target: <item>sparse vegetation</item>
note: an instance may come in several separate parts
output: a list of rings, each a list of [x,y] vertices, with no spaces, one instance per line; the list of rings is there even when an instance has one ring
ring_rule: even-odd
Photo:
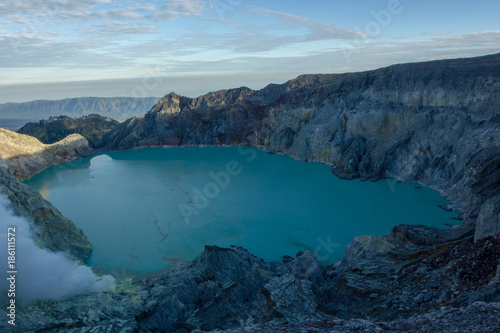
[[[67,116],[61,116],[51,117],[47,120],[41,120],[37,122],[31,122],[26,124],[17,131],[19,133],[34,136],[42,142],[48,144],[54,143],[63,139],[69,135],[75,133],[82,135],[88,140],[91,147],[95,147],[100,138],[110,130],[119,124],[119,122],[113,119],[95,114],[91,114],[77,118],[71,118]]]

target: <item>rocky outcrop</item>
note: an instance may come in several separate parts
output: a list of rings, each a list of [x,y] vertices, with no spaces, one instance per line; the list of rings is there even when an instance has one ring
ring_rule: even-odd
[[[36,138],[0,128],[0,157],[6,161],[18,179],[23,180],[30,178],[34,175],[54,165],[60,164],[91,155],[93,151],[89,146],[88,141],[82,136],[78,134],[73,134],[58,142],[47,145],[42,143]]]
[[[84,262],[88,259],[89,255],[92,250],[92,246],[83,232],[74,225],[73,222],[64,217],[51,203],[46,200],[37,192],[30,187],[20,182],[4,160],[0,157],[0,189],[1,195],[6,195],[11,202],[11,207],[15,215],[25,217],[32,229],[34,242],[42,248],[46,248],[55,251],[60,251],[71,254],[74,257]]]
[[[30,306],[19,315],[20,331],[37,328],[46,332],[96,332],[128,330],[142,332],[339,332],[360,331],[377,332],[381,331],[402,332],[419,330],[449,332],[466,330],[472,332],[494,332],[500,328],[500,292],[499,279],[500,239],[491,237],[474,243],[471,229],[462,225],[453,231],[455,238],[442,233],[435,236],[435,229],[418,226],[399,226],[388,235],[377,239],[357,239],[346,251],[346,259],[338,265],[324,267],[310,252],[298,253],[295,258],[286,257],[282,263],[263,261],[241,248],[225,249],[208,245],[202,254],[191,261],[177,264],[159,276],[136,282],[122,282],[115,291],[78,297],[68,301],[48,304],[40,303]]]
[[[38,122],[30,122],[21,127],[17,132],[35,137],[43,143],[48,144],[55,143],[63,139],[72,134],[80,134],[88,140],[90,146],[94,147],[95,143],[99,141],[105,133],[119,124],[119,122],[110,118],[104,117],[97,114],[92,114],[76,118],[72,118],[65,116],[51,117],[47,120],[42,120]]]
[[[193,99],[171,93],[166,96],[147,114],[126,121],[103,137],[99,145],[111,149],[121,149],[142,146],[220,145],[253,145],[302,160],[329,163],[337,176],[348,179],[358,177],[375,180],[390,177],[407,182],[415,182],[435,189],[452,202],[451,208],[459,212],[467,224],[481,223],[476,233],[476,239],[487,237],[499,229],[498,219],[500,186],[500,54],[483,57],[398,65],[368,72],[331,75],[305,75],[281,85],[271,85],[259,91],[242,88],[212,93]]]
[[[495,197],[490,199],[483,204],[479,213],[477,221],[476,232],[476,239],[482,238],[486,236],[491,236],[496,235],[500,233],[500,196]]]

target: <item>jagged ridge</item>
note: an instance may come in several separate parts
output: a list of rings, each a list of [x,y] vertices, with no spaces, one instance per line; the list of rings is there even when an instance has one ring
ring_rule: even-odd
[[[332,332],[366,331],[371,332],[413,332],[417,327],[424,331],[443,331],[494,332],[500,328],[499,277],[500,241],[492,237],[473,243],[470,228],[458,228],[452,237],[434,229],[420,226],[397,226],[389,235],[368,240],[360,238],[346,249],[346,259],[338,266],[323,267],[311,252],[299,253],[295,258],[285,257],[282,263],[262,261],[241,248],[224,249],[208,245],[202,254],[189,262],[179,263],[158,277],[146,278],[139,282],[122,282],[118,289],[108,293],[77,297],[68,301],[51,304],[36,304],[23,311],[20,331],[36,328],[52,332],[78,332],[84,328],[91,332],[118,331],[159,332]],[[384,250],[374,244],[391,244]]]
[[[249,145],[262,147],[267,150],[292,156],[301,160],[323,162],[333,166],[332,170],[337,176],[349,179],[357,177],[374,180],[387,177],[393,177],[406,182],[417,182],[436,189],[454,204],[452,208],[460,212],[467,225],[479,222],[476,239],[500,232],[498,216],[500,212],[500,54],[481,57],[396,65],[373,71],[332,75],[305,75],[281,85],[270,85],[259,91],[242,88],[216,92],[192,99],[169,93],[147,114],[129,119],[103,137],[98,146],[108,149],[121,149],[144,146],[231,145]]]

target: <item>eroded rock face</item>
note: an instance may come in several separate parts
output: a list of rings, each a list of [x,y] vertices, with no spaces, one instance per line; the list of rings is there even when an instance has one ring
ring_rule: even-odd
[[[11,202],[11,207],[15,215],[25,217],[30,225],[33,232],[33,239],[41,248],[45,248],[55,251],[60,251],[68,253],[84,262],[88,259],[89,255],[92,250],[92,246],[83,232],[74,225],[73,222],[64,217],[51,203],[46,200],[37,192],[30,187],[20,182],[4,160],[0,157],[0,189],[1,195],[6,195]]]
[[[484,238],[484,237],[496,235],[500,233],[500,196],[495,196],[497,197],[492,198],[485,202],[481,207],[477,221],[476,232],[476,239]]]
[[[92,154],[93,150],[89,146],[88,141],[82,136],[78,134],[73,134],[60,141],[53,144],[43,144],[36,138],[0,128],[0,141],[1,145],[0,152],[0,157],[6,161],[18,179],[23,180],[30,178],[36,174],[43,171],[51,166],[71,161],[80,158],[86,157]]]
[[[92,152],[86,139],[79,135],[71,135],[55,144],[45,145],[33,137],[16,133],[0,128],[0,186],[1,192],[7,196],[11,202],[11,207],[14,214],[26,218],[33,232],[33,240],[42,248],[65,252],[84,262],[87,260],[92,250],[92,246],[82,231],[66,218],[48,201],[30,187],[20,182],[54,165],[89,156]]]
[[[453,203],[452,207],[461,214],[467,224],[475,224],[479,214],[482,227],[476,233],[477,240],[489,235],[500,227],[493,214],[499,210],[498,200],[488,201],[500,195],[500,54],[482,57],[399,65],[368,72],[333,75],[305,75],[281,85],[271,85],[259,91],[242,88],[212,93],[193,99],[171,94],[167,95],[146,115],[130,119],[111,131],[102,140],[99,146],[120,149],[140,146],[185,145],[251,145],[304,160],[331,164],[333,173],[348,180],[357,177],[374,180],[389,177],[408,182],[415,182],[434,188]]]

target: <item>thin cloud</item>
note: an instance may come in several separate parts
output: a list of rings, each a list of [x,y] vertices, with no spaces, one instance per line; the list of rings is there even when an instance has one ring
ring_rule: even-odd
[[[28,37],[0,37],[0,67],[5,68],[41,68],[45,67],[64,68],[82,68],[95,69],[122,66],[128,66],[132,65],[132,59],[128,60],[118,56],[120,52],[115,52],[107,50],[102,50],[103,45],[98,40],[88,41],[58,41],[50,38]],[[109,43],[105,46],[109,49],[113,45]]]
[[[275,11],[260,7],[252,7],[251,12],[257,15],[276,18],[284,22],[286,26],[293,29],[302,28],[306,28],[310,31],[303,39],[302,41],[313,41],[324,40],[341,39],[356,40],[361,38],[365,39],[371,37],[367,34],[359,31],[339,27],[333,24],[318,21],[305,17],[282,12]]]
[[[418,50],[431,51],[456,50],[456,51],[491,47],[496,48],[500,47],[500,31],[488,31],[477,33],[468,33],[455,35],[449,34],[434,34],[426,40],[413,41],[411,40],[404,41],[400,40],[370,41],[361,41],[350,45],[361,52],[369,52],[374,49],[385,49],[384,53],[398,52],[402,52],[410,54]]]
[[[153,75],[193,75],[202,72],[240,76],[245,73],[278,73],[283,76],[317,72],[354,71],[374,68],[400,62],[468,56],[500,52],[500,31],[492,31],[452,35],[434,32],[427,34],[393,36],[389,35],[370,36],[361,32],[300,16],[259,7],[240,5],[233,17],[219,18],[208,7],[209,1],[199,0],[148,1],[144,2],[99,0],[76,1],[60,0],[27,0],[23,2],[15,0],[2,0],[0,7],[0,23],[0,65],[4,82],[28,82],[26,77],[38,82],[72,79],[118,78],[124,75],[140,76],[143,67],[149,64],[163,68],[164,72]],[[194,18],[173,23],[169,21],[189,17]]]
[[[76,1],[54,0],[25,0],[21,1],[15,0],[3,0],[0,3],[0,16],[7,17],[18,15],[29,15],[44,16],[66,11],[76,10],[84,8],[90,8],[101,5],[111,3],[111,0],[84,0]]]
[[[489,32],[473,33],[469,33],[458,35],[446,35],[440,36],[433,38],[432,43],[435,45],[445,45],[448,47],[484,46],[500,46],[500,31],[487,31]]]
[[[158,10],[147,16],[153,20],[160,21],[171,20],[183,17],[192,16],[202,16],[202,15],[206,8],[206,2],[203,0],[171,0],[164,5],[158,8]]]
[[[81,33],[86,33],[94,35],[100,37],[106,37],[113,38],[125,36],[145,34],[151,35],[160,32],[157,26],[151,23],[133,22],[113,21],[111,22],[106,22],[94,25],[93,25],[91,29],[86,29]]]
[[[438,35],[434,34],[426,40],[421,40],[415,41],[410,39],[405,41],[398,39],[391,40],[361,41],[357,43],[353,43],[347,48],[332,48],[316,55],[311,55],[310,61],[315,61],[319,63],[324,63],[331,59],[335,59],[336,64],[344,64],[352,70],[360,70],[371,69],[396,63],[427,60],[477,56],[496,53],[500,52],[500,31],[488,31],[479,33],[468,33],[456,35],[444,34]],[[364,63],[364,67],[359,66]]]
[[[32,25],[49,24],[49,20],[54,21],[70,22],[74,23],[74,20],[86,21],[99,20],[137,20],[141,19],[161,21],[174,19],[191,16],[201,16],[206,7],[205,0],[171,0],[162,5],[152,4],[141,5],[133,2],[124,6],[116,7],[111,0],[84,0],[76,1],[54,0],[28,0],[24,1],[12,0],[3,0],[0,4],[0,15],[8,20],[22,24],[31,21]],[[101,5],[109,5],[104,7]]]

